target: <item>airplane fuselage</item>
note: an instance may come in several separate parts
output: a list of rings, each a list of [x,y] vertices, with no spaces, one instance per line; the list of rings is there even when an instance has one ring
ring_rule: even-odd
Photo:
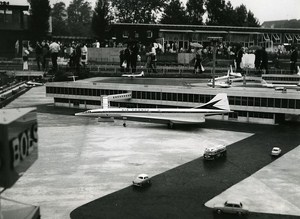
[[[105,109],[90,110],[81,113],[77,113],[76,115],[90,117],[109,118],[129,120],[140,120],[145,117],[150,118],[147,120],[166,120],[171,121],[174,123],[188,123],[192,124],[197,123],[201,123],[205,122],[205,116],[209,114],[217,114],[228,113],[228,111],[217,110],[209,109],[195,109],[191,108],[187,109],[165,109],[149,108],[145,109],[141,108],[126,108],[122,109],[116,108],[110,108],[109,110]]]

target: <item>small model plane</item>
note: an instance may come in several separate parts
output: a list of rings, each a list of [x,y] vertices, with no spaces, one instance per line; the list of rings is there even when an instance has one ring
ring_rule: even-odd
[[[241,73],[237,73],[233,72],[232,66],[230,66],[230,70],[228,70],[227,75],[223,76],[217,77],[214,79],[215,81],[215,87],[226,88],[230,88],[233,81],[238,81],[242,80],[242,75]],[[212,80],[211,78],[207,84],[209,86],[213,86],[213,78]]]
[[[144,71],[143,71],[139,74],[133,74],[135,73],[129,74],[122,74],[122,77],[127,77],[132,78],[139,77],[143,77],[144,75]]]
[[[27,81],[26,83],[26,87],[31,87],[42,86],[45,84],[33,81]]]

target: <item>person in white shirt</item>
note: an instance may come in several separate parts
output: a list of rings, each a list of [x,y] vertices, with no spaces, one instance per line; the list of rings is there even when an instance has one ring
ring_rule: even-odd
[[[155,48],[154,43],[152,43],[151,47],[151,51],[147,53],[149,61],[149,67],[147,68],[151,68],[149,70],[150,73],[151,71],[151,70],[155,73],[157,73],[156,66],[157,59],[156,56],[156,46]]]
[[[57,60],[58,54],[60,50],[60,47],[58,43],[54,41],[49,45],[49,50],[51,55],[52,65],[52,67],[53,71],[57,71],[58,66],[57,64]]]
[[[81,51],[81,62],[84,67],[86,67],[87,64],[88,50],[85,44],[82,44]]]

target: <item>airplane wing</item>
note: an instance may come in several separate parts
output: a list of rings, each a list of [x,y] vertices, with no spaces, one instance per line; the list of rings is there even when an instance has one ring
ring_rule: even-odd
[[[193,117],[183,116],[179,116],[178,114],[173,116],[165,116],[153,115],[135,115],[125,114],[118,118],[115,117],[115,119],[127,120],[134,121],[146,122],[150,123],[169,124],[198,124],[203,123],[205,122],[205,118],[204,115],[202,116],[197,115],[199,116],[197,118]]]

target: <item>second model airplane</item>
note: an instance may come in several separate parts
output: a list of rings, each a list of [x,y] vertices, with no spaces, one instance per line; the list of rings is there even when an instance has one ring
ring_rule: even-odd
[[[205,122],[205,117],[209,115],[224,114],[231,112],[228,100],[226,93],[219,93],[212,99],[208,102],[199,106],[192,108],[181,109],[175,108],[116,108],[96,109],[74,114],[78,116],[97,117],[105,121],[105,119],[119,119],[124,120],[124,126],[126,126],[125,120],[165,124],[169,125],[169,127],[173,127],[174,124],[197,124]]]

